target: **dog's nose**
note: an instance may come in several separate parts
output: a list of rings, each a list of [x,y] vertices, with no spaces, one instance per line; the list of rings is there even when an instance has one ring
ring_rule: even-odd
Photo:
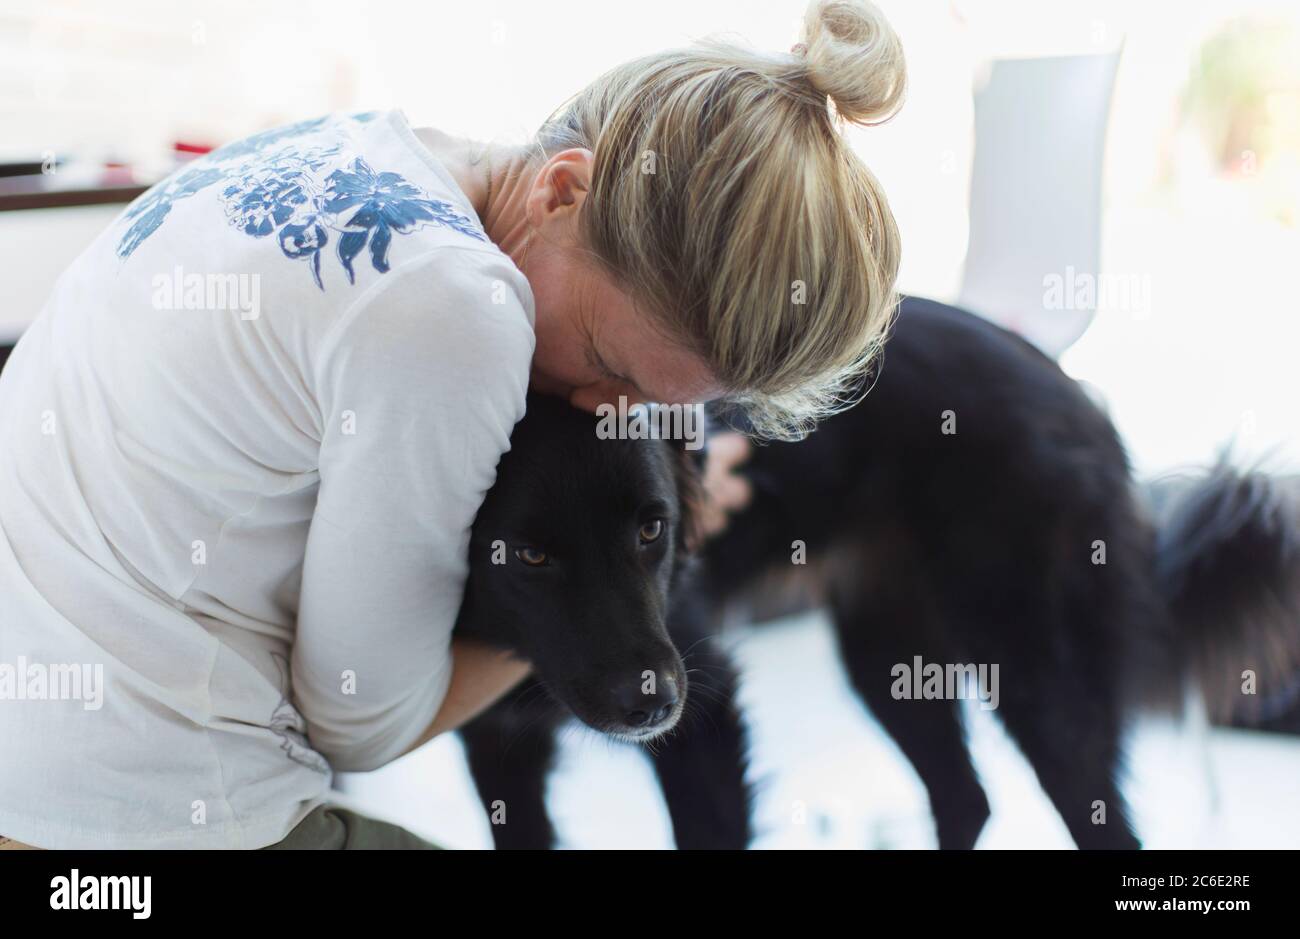
[[[648,673],[641,679],[626,684],[615,691],[616,702],[623,713],[625,722],[632,727],[649,729],[665,722],[672,714],[678,701],[677,681],[670,675],[655,672],[653,680]]]

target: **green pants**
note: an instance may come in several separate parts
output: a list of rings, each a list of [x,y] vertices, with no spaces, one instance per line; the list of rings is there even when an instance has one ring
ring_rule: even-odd
[[[438,850],[437,846],[423,840],[400,826],[366,817],[337,806],[322,805],[310,812],[282,841],[268,846],[265,850]]]

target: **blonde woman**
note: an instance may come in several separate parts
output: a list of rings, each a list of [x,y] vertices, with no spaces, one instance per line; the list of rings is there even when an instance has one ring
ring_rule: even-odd
[[[323,808],[331,771],[375,769],[477,714],[525,674],[526,666],[450,638],[466,571],[466,534],[532,387],[587,409],[620,396],[670,402],[736,399],[766,434],[796,434],[836,405],[877,348],[892,310],[899,237],[882,191],[837,132],[837,119],[872,124],[896,110],[904,88],[903,58],[896,36],[873,6],[848,0],[819,0],[808,10],[804,37],[789,53],[760,54],[729,45],[703,45],[636,60],[596,80],[540,128],[534,147],[507,150],[408,125],[400,112],[331,116],[267,132],[218,150],[144,194],[67,271],[0,378],[0,664],[21,662],[25,678],[62,666],[79,680],[65,699],[0,703],[0,836],[42,848],[417,845],[401,830]]]

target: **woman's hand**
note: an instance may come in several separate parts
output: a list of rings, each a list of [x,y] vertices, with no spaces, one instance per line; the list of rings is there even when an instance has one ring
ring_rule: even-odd
[[[736,472],[737,468],[747,461],[752,451],[752,446],[746,437],[739,433],[728,431],[710,437],[703,483],[705,499],[698,512],[699,529],[706,541],[726,529],[730,514],[745,508],[753,496],[750,482]]]

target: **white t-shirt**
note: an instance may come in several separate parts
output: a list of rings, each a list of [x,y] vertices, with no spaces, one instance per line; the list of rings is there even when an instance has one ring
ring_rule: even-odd
[[[0,377],[0,834],[46,848],[145,847],[262,847],[280,839],[327,795],[331,771],[378,768],[412,744],[438,711],[450,678],[449,641],[464,582],[469,528],[523,409],[534,342],[532,296],[524,276],[487,238],[462,191],[397,112],[327,117],[256,135],[191,164],[138,199],[66,272]]]

